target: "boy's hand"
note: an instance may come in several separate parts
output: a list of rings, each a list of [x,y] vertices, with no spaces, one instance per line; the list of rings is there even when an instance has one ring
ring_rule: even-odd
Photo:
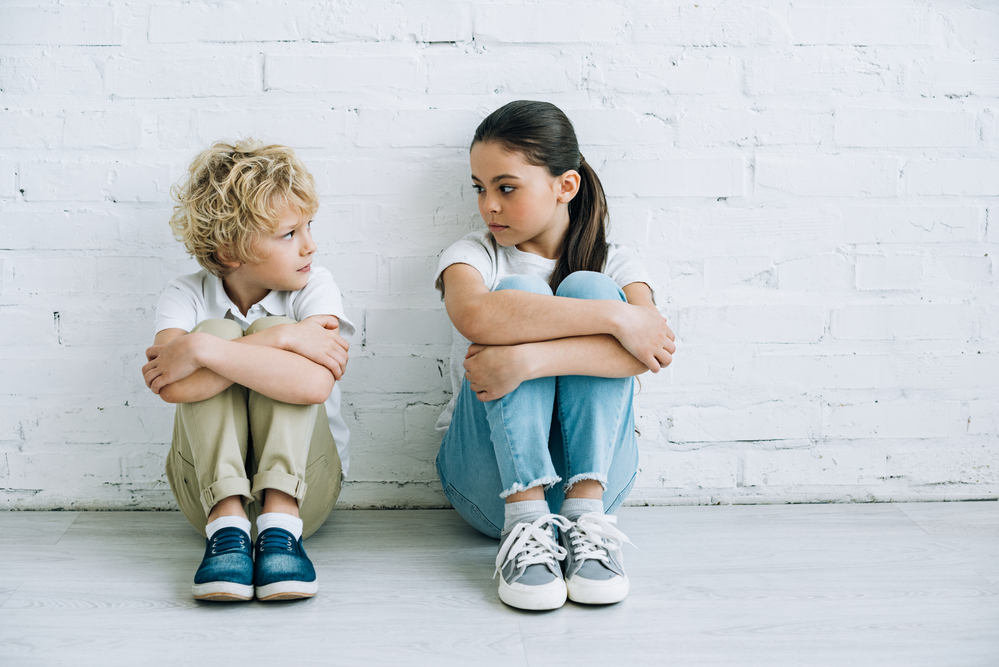
[[[150,388],[155,394],[159,394],[163,387],[188,377],[203,366],[196,359],[197,346],[201,341],[203,334],[194,333],[181,336],[165,345],[155,345],[146,349],[147,364],[142,367],[142,372],[146,386]]]
[[[523,345],[503,346],[488,346],[473,344],[469,348],[464,361],[465,377],[481,402],[490,401],[499,399],[513,391],[527,378],[525,374],[525,362],[521,357]]]
[[[349,343],[340,336],[338,318],[327,315],[315,315],[295,324],[287,325],[285,349],[300,355],[328,369],[333,375],[336,381],[340,381],[345,372],[348,360]]]

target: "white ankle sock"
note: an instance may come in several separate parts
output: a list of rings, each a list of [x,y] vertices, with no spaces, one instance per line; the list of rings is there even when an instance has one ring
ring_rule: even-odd
[[[236,516],[223,516],[206,525],[206,533],[209,540],[217,530],[228,527],[235,527],[241,529],[249,536],[251,528],[251,525],[248,519]]]
[[[504,515],[504,525],[503,532],[509,531],[519,523],[531,523],[539,517],[550,513],[550,508],[545,500],[529,500],[505,504]]]
[[[571,521],[577,521],[582,514],[593,513],[604,514],[604,508],[603,501],[599,499],[577,498],[566,498],[563,503],[560,509],[560,514]]]
[[[268,528],[281,528],[291,533],[296,540],[302,537],[304,523],[300,518],[287,514],[275,512],[258,515],[256,522],[258,535]]]

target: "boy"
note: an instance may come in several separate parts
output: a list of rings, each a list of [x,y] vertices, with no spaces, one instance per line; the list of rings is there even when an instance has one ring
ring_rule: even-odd
[[[328,271],[311,265],[316,249],[309,226],[319,204],[312,177],[290,149],[249,140],[233,144],[217,143],[193,160],[187,179],[172,189],[177,203],[169,225],[204,270],[172,280],[157,304],[155,338],[142,371],[147,386],[164,400],[177,405],[172,445],[166,464],[167,476],[182,513],[206,538],[206,550],[193,585],[194,598],[206,600],[271,600],[310,597],[319,590],[315,571],[301,543],[325,521],[337,499],[347,467],[348,430],[340,414],[340,381],[348,360],[348,344],[340,335],[354,333],[354,326],[344,317],[340,294]],[[255,520],[256,544],[251,543],[251,519]]]

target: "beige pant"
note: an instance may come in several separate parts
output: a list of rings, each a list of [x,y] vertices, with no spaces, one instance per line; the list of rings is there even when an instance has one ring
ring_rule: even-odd
[[[178,505],[191,524],[204,535],[210,509],[222,498],[241,495],[252,524],[262,510],[263,492],[268,488],[282,491],[297,498],[305,536],[312,534],[328,517],[341,491],[341,464],[334,439],[330,431],[324,405],[294,405],[274,400],[239,385],[235,384],[206,401],[177,405],[172,446],[166,461],[166,473]],[[254,333],[268,327],[294,321],[283,317],[268,317],[257,320],[243,333],[236,322],[216,319],[201,322],[191,331],[208,333],[229,340]]]

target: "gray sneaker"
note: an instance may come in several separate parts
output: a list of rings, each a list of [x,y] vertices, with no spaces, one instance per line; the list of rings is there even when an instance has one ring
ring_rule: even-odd
[[[567,592],[559,562],[565,557],[566,551],[557,543],[555,535],[558,528],[565,530],[571,526],[570,522],[559,514],[545,514],[531,523],[518,523],[509,531],[501,535],[494,576],[500,574],[499,597],[506,604],[520,609],[533,610],[549,610],[561,607],[566,600]]]
[[[588,604],[610,604],[623,600],[629,592],[629,580],[624,571],[621,547],[630,541],[615,525],[617,517],[600,513],[588,513],[582,515],[566,529],[560,532],[560,542],[567,554],[563,566],[568,598],[574,602]]]

